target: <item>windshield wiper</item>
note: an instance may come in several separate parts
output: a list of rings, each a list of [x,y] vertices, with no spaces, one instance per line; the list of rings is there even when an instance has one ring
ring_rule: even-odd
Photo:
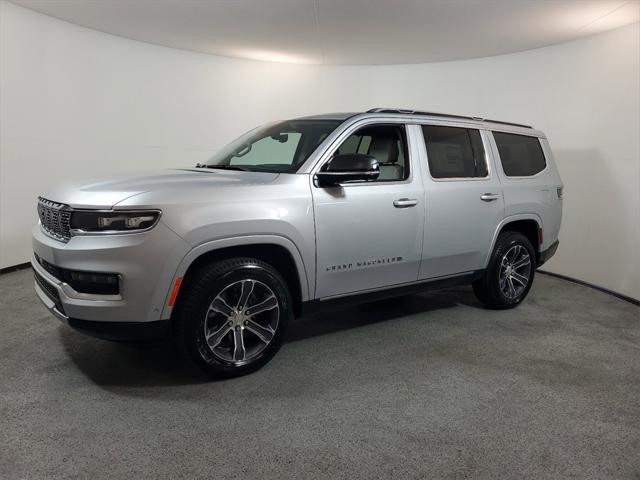
[[[228,170],[243,171],[252,171],[249,169],[232,165],[205,165],[199,164],[195,167],[197,168],[218,169]]]

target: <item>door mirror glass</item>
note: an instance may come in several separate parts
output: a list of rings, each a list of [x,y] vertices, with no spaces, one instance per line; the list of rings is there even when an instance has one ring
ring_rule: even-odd
[[[318,187],[332,187],[347,182],[367,181],[376,180],[380,173],[379,164],[374,156],[363,154],[354,153],[352,154],[337,154],[323,167],[322,171],[318,172],[315,177]]]

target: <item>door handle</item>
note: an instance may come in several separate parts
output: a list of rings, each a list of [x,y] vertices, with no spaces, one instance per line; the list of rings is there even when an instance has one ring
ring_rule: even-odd
[[[486,202],[497,200],[500,196],[499,194],[491,193],[485,193],[480,196],[480,199]]]
[[[408,208],[417,205],[418,201],[419,200],[415,199],[402,198],[400,199],[394,200],[393,205],[397,208]]]

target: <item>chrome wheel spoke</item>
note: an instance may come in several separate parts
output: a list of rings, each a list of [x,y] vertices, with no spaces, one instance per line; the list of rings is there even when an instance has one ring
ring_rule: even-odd
[[[210,348],[214,348],[218,346],[222,340],[228,333],[231,329],[231,327],[226,321],[225,324],[221,327],[215,331],[205,336],[207,343],[210,347]]]
[[[243,330],[239,327],[234,330],[234,341],[233,360],[237,362],[245,360],[246,352],[244,343]]]
[[[252,320],[248,320],[248,322],[245,328],[247,330],[258,337],[261,341],[268,344],[273,338],[275,331],[269,326],[264,327],[260,325]]]
[[[511,277],[507,277],[508,291],[508,295],[512,298],[516,296],[516,290]]]
[[[519,245],[516,245],[514,249],[514,251],[511,263],[513,264],[520,255],[523,247]]]
[[[209,308],[209,313],[212,311],[220,314],[228,318],[233,314],[233,308],[229,306],[227,302],[219,295],[218,295],[211,304]]]
[[[247,309],[245,312],[246,315],[254,316],[259,314],[265,311],[271,310],[278,307],[278,303],[277,299],[274,294],[269,296],[269,297],[257,304],[249,307]]]
[[[251,280],[243,280],[241,283],[241,291],[239,299],[236,308],[241,310],[245,308],[250,297],[253,292],[255,284],[255,281]]]
[[[513,271],[511,275],[511,279],[514,280],[519,283],[522,287],[526,287],[526,286],[528,282],[528,278],[514,271]]]
[[[526,255],[513,264],[513,269],[516,270],[521,268],[530,264],[530,259],[528,255]]]

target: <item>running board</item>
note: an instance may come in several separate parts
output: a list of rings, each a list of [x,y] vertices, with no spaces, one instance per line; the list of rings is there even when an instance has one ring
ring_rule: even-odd
[[[479,270],[458,275],[420,281],[388,288],[377,289],[372,291],[361,292],[357,292],[340,296],[314,300],[303,303],[301,314],[308,314],[317,311],[351,304],[364,303],[412,294],[464,285],[468,285],[481,278],[484,274],[484,270]]]

